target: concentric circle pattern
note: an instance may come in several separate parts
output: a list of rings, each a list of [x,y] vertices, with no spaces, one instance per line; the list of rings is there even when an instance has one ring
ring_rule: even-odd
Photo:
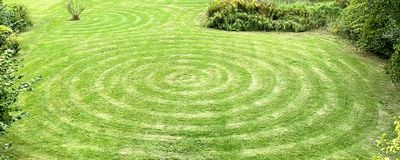
[[[379,94],[386,92],[382,83],[386,79],[380,62],[354,54],[344,47],[345,43],[332,36],[318,33],[241,33],[210,30],[199,25],[209,0],[198,0],[188,1],[176,0],[136,1],[115,0],[97,2],[90,0],[80,22],[67,21],[68,16],[56,7],[53,12],[46,13],[48,17],[58,17],[52,22],[39,24],[36,28],[24,36],[27,46],[24,51],[26,58],[24,72],[29,73],[28,77],[39,74],[45,78],[38,85],[35,94],[25,95],[22,100],[24,108],[32,115],[17,125],[12,132],[18,133],[20,141],[15,142],[16,150],[23,153],[21,158],[42,159],[251,159],[362,159],[370,157],[372,139],[379,134],[377,128],[386,124],[385,108],[380,105]],[[12,140],[17,135],[8,135]]]

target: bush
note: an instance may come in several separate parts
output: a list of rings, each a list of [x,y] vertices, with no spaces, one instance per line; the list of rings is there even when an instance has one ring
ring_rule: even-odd
[[[20,80],[22,76],[17,74],[19,66],[20,61],[16,60],[11,54],[5,52],[0,54],[0,134],[4,134],[6,129],[14,122],[24,116],[26,112],[22,112],[17,104],[19,94],[24,91],[31,91],[31,84],[39,79],[39,78],[34,79],[29,82],[17,85],[16,82]]]
[[[272,31],[270,30],[282,31],[303,32],[315,28],[322,27],[333,21],[333,20],[340,11],[342,9],[332,2],[326,3],[318,3],[314,4],[300,3],[278,4],[273,2],[254,0],[215,0],[211,2],[207,12],[207,27],[231,31]]]
[[[22,5],[13,5],[9,7],[9,8],[11,15],[10,20],[11,18],[11,27],[14,31],[18,32],[22,32],[27,30],[27,29],[33,25],[33,24],[29,16],[29,15],[28,11],[26,7]]]
[[[387,69],[389,75],[392,81],[397,84],[400,84],[400,44],[398,44],[395,48],[395,53],[394,53],[389,61]]]
[[[342,15],[343,16],[339,17],[334,27],[333,32],[353,41],[357,41],[361,36],[361,31],[364,24],[366,20],[366,16],[367,12],[366,7],[367,9],[367,3],[351,3],[353,4],[349,6],[343,10]]]
[[[4,26],[0,25],[0,52],[2,53],[6,51],[10,54],[15,55],[19,52],[20,48],[20,45],[18,37],[16,35],[11,28]]]
[[[9,7],[5,6],[0,0],[0,136],[5,133],[7,128],[14,122],[22,118],[26,113],[21,110],[18,105],[18,98],[20,93],[24,91],[32,91],[31,84],[40,79],[39,77],[25,83],[19,83],[22,76],[17,73],[20,66],[20,61],[15,58],[15,56],[20,49],[19,41],[15,32],[25,31],[32,24],[29,18],[25,7],[19,6],[17,5]],[[3,153],[12,145],[10,144],[6,144],[4,145],[0,145],[0,159],[11,159]]]
[[[80,0],[67,0],[67,2],[66,6],[68,11],[71,15],[72,16],[71,20],[80,20],[80,15],[85,9],[85,7],[81,4]]]
[[[16,32],[21,32],[26,31],[31,25],[32,27],[32,22],[30,18],[28,13],[27,8],[21,5],[14,5],[8,6],[6,5],[0,0],[0,25],[4,25],[9,27],[13,29]]]
[[[396,160],[400,158],[400,117],[397,117],[396,121],[394,122],[395,126],[396,137],[395,138],[390,140],[387,138],[387,134],[382,134],[376,142],[376,146],[378,149],[378,153],[371,159],[376,160]]]
[[[344,9],[342,16],[338,20],[334,31],[340,35],[356,42],[360,46],[366,50],[389,59],[394,52],[393,46],[399,42],[400,30],[400,1],[396,0],[368,1],[370,0],[353,0],[348,7]]]
[[[362,0],[351,0],[347,7],[346,7],[333,28],[333,32],[338,34],[355,42],[359,46],[368,51],[376,54],[385,58],[390,59],[387,69],[391,79],[396,83],[399,83],[399,67],[400,63],[399,56],[399,45],[395,46],[396,44],[400,44],[400,0],[382,0],[378,1]]]
[[[342,10],[342,8],[336,4],[332,2],[330,3],[318,3],[307,8],[309,15],[310,24],[311,28],[318,28],[327,26],[331,24],[336,21],[337,16],[338,17]]]

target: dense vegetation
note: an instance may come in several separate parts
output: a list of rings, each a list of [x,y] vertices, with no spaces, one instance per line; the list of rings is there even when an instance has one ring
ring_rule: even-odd
[[[4,4],[2,0],[0,0],[0,25],[3,25],[9,27],[16,32],[21,32],[26,31],[31,25],[32,27],[32,22],[29,17],[29,15],[25,6],[16,4],[8,5]]]
[[[279,3],[267,1],[253,0],[213,0],[210,5],[207,12],[207,23],[208,27],[232,31],[288,31],[301,32],[316,28],[323,27],[330,23],[339,14],[341,7],[335,3],[331,2],[311,3],[300,2],[296,3]]]
[[[25,31],[32,24],[27,14],[25,7],[18,5],[7,6],[0,1],[0,71],[0,137],[5,133],[7,128],[15,121],[22,118],[26,113],[19,108],[18,101],[20,93],[24,91],[31,91],[31,84],[39,79],[37,78],[32,80],[28,82],[20,82],[22,75],[18,71],[20,67],[21,62],[16,56],[20,50],[20,42],[16,34],[18,32]],[[0,159],[6,158],[3,154],[3,146],[0,146]]]
[[[395,52],[392,56],[390,60],[388,65],[387,66],[387,70],[390,77],[392,81],[398,84],[400,84],[400,45],[396,45],[395,48]]]
[[[378,1],[362,0],[351,0],[349,5],[344,9],[341,17],[339,17],[333,30],[336,33],[355,42],[361,47],[368,51],[386,58],[390,58],[390,61],[388,65],[388,72],[392,80],[397,83],[400,82],[400,73],[399,54],[400,50],[399,46],[400,42],[400,0],[382,0]]]

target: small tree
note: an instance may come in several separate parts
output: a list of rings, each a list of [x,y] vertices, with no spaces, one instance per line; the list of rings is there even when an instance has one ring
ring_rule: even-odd
[[[79,1],[81,0],[67,0],[67,8],[69,13],[70,13],[72,17],[71,21],[72,20],[77,21],[75,20],[80,20],[80,15],[85,9],[84,4],[83,6],[81,2]]]

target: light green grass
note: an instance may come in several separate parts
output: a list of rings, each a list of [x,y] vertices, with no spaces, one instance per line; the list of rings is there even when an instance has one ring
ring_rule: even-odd
[[[201,24],[209,0],[108,0],[86,1],[87,9],[79,22],[71,22],[62,1],[39,0],[35,1],[16,0],[29,6],[36,25],[32,30],[22,35],[24,46],[21,55],[25,60],[24,72],[27,78],[42,74],[43,80],[37,84],[35,94],[24,94],[21,103],[30,116],[14,125],[4,140],[13,142],[13,152],[21,159],[253,159],[365,159],[371,157],[373,139],[391,124],[390,109],[395,107],[384,101],[394,94],[383,70],[384,63],[374,58],[356,54],[350,49],[349,44],[336,37],[323,33],[266,33],[226,32],[204,28]]]

